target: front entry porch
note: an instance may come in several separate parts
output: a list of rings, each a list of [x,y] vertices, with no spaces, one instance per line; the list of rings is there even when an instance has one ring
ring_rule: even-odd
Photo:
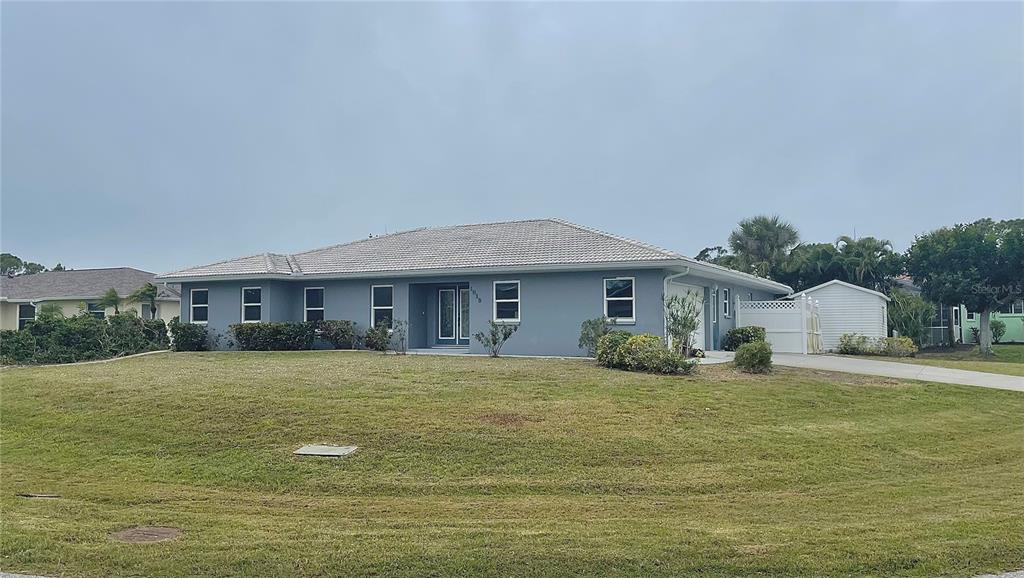
[[[410,350],[424,349],[435,350],[450,350],[454,353],[467,353],[470,342],[470,291],[469,284],[465,282],[445,283],[411,284],[409,291],[409,320],[408,337]]]

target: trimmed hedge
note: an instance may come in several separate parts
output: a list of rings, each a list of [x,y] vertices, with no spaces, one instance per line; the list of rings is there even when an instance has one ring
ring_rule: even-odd
[[[254,323],[233,324],[229,327],[229,331],[237,347],[242,350],[257,351],[288,351],[312,349],[315,338],[316,323],[306,322],[260,322]]]
[[[171,336],[171,348],[175,351],[207,351],[211,348],[212,342],[208,331],[206,325],[190,323],[181,323],[179,317],[175,316],[168,325]]]
[[[695,359],[688,359],[680,353],[668,349],[660,337],[650,334],[641,334],[635,335],[625,331],[613,331],[598,339],[597,358],[599,364],[606,367],[617,368],[632,371],[665,374],[688,374],[694,372],[699,362]]]
[[[767,373],[771,371],[772,367],[772,349],[770,343],[763,341],[745,343],[738,348],[734,359],[736,366],[742,370],[749,373]]]
[[[361,337],[354,322],[345,320],[325,320],[316,322],[314,321],[318,337],[324,341],[330,344],[336,349],[354,349],[358,347],[361,341]]]
[[[732,329],[727,332],[723,340],[722,346],[725,351],[735,351],[742,345],[746,343],[761,342],[766,341],[766,328],[757,326],[746,326]]]
[[[151,323],[143,321],[132,312],[114,315],[104,319],[98,319],[87,313],[67,318],[61,315],[43,314],[29,323],[20,331],[0,331],[0,364],[59,364],[110,358],[166,348],[167,341],[166,332],[161,332],[164,323]]]

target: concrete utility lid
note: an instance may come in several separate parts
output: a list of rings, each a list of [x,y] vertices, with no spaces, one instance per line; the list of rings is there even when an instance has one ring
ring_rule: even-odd
[[[357,450],[358,446],[342,446],[320,445],[306,445],[293,452],[297,455],[331,457],[342,457],[350,455]]]

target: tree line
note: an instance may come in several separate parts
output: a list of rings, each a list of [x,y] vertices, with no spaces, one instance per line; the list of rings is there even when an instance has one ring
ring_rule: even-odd
[[[921,289],[923,297],[931,302],[955,305],[961,304],[980,315],[979,344],[982,353],[991,354],[990,312],[1024,297],[1024,219],[997,221],[987,219],[945,227],[918,236],[905,253],[896,252],[890,241],[873,237],[854,238],[842,236],[832,243],[801,243],[798,229],[778,216],[759,215],[742,221],[728,237],[727,246],[706,247],[697,255],[697,259],[765,277],[788,285],[799,291],[836,279],[889,294],[893,297],[894,314],[910,310],[920,325],[930,319],[931,309],[914,302],[895,288],[896,278],[907,274]]]
[[[17,256],[10,253],[2,253],[0,256],[0,275],[11,277],[22,275],[28,275],[48,271],[63,271],[67,269],[59,262],[51,269],[47,269],[43,264],[23,260]]]

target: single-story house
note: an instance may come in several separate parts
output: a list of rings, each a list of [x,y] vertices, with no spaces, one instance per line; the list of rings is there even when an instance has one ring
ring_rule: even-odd
[[[934,313],[926,346],[947,346],[951,343],[969,344],[974,342],[973,329],[980,329],[980,318],[977,312],[971,311],[963,305],[934,304]],[[998,320],[1006,324],[1006,331],[1001,339],[1001,343],[1024,343],[1024,300],[1018,300],[1006,304],[990,313],[990,321]],[[921,291],[908,276],[896,278],[897,288],[913,294],[920,295]]]
[[[1024,300],[1015,300],[990,313],[990,321],[1002,321],[1006,327],[1005,332],[1001,338],[999,343],[1024,343]],[[964,307],[962,307],[963,326],[961,330],[961,338],[963,342],[968,343],[974,342],[972,329],[980,329],[980,316]]]
[[[418,229],[383,235],[290,255],[265,253],[158,275],[159,280],[182,284],[181,320],[207,325],[215,334],[224,334],[232,324],[333,319],[352,320],[362,329],[394,319],[407,322],[408,346],[413,349],[454,348],[467,352],[484,353],[472,334],[487,330],[490,321],[519,325],[503,350],[507,354],[574,356],[586,355],[578,346],[580,326],[584,320],[608,316],[622,329],[665,336],[664,296],[692,290],[704,301],[704,321],[697,340],[707,349],[717,349],[724,333],[735,326],[734,303],[738,300],[773,299],[793,291],[786,285],[700,261],[646,244],[556,219],[542,219]]]
[[[54,304],[60,307],[65,316],[72,316],[84,311],[101,318],[114,313],[114,308],[105,308],[96,303],[111,287],[124,299],[147,283],[152,283],[159,288],[155,316],[168,321],[180,312],[180,296],[176,287],[157,281],[154,273],[126,267],[51,271],[13,277],[0,277],[0,329],[20,330],[30,320],[35,319],[38,309],[45,304]],[[143,319],[150,319],[155,317],[147,304],[125,302],[118,309],[123,312],[134,309]]]
[[[876,291],[839,280],[832,280],[789,296],[793,298],[803,295],[816,301],[819,309],[819,318],[822,346],[824,350],[837,350],[841,336],[846,333],[857,333],[874,339],[886,337],[888,333],[887,303],[891,300],[888,296]]]

